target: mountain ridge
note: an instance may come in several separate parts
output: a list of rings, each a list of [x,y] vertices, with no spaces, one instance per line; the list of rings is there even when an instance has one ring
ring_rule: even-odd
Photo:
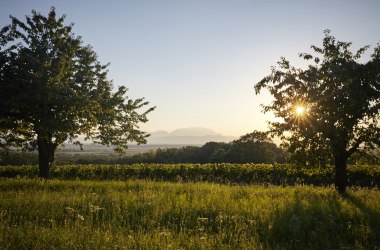
[[[208,142],[230,142],[237,138],[232,136],[228,136],[218,133],[213,130],[208,128],[198,127],[190,127],[186,128],[179,128],[169,132],[161,130],[152,132],[150,137],[147,138],[149,144],[173,144],[194,145],[202,145]]]

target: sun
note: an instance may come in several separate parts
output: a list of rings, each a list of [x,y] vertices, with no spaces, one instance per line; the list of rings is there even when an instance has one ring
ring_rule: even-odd
[[[297,116],[301,116],[304,115],[306,110],[305,111],[305,107],[301,106],[297,106],[295,109],[295,112]]]

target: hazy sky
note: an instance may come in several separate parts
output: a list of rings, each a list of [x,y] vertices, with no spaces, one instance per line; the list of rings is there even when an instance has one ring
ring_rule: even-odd
[[[39,0],[0,0],[0,27],[10,24],[9,14],[24,20],[33,8],[46,16],[51,6],[55,6],[58,14],[67,14],[66,23],[74,23],[74,33],[82,36],[85,43],[92,45],[100,60],[104,64],[110,62],[109,75],[116,85],[125,85],[130,89],[129,94],[133,98],[144,97],[157,108],[149,117],[149,122],[141,127],[147,131],[164,130],[170,131],[182,127],[196,126],[209,128],[226,135],[239,136],[254,130],[266,130],[266,120],[272,119],[271,115],[262,115],[260,105],[271,100],[267,94],[255,95],[253,85],[269,73],[271,68],[282,55],[298,66],[303,66],[297,55],[301,52],[310,52],[310,44],[321,45],[324,30],[328,28],[338,40],[354,42],[353,47],[357,48],[367,45],[375,46],[380,40],[380,0],[355,0],[320,0],[316,1],[300,0],[256,1],[230,0],[226,1],[202,0],[162,0],[106,1],[94,0],[90,1],[68,0],[61,1]]]

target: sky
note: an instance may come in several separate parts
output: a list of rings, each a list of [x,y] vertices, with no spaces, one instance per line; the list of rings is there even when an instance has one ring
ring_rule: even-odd
[[[268,104],[272,97],[266,92],[256,96],[253,88],[256,83],[269,74],[271,69],[281,57],[285,57],[294,65],[300,67],[306,66],[297,55],[302,52],[311,52],[310,45],[321,45],[325,29],[329,29],[338,40],[353,42],[353,50],[366,45],[376,46],[380,41],[380,0],[321,0],[317,1],[301,0],[176,0],[105,0],[67,0],[63,1],[41,0],[0,0],[0,28],[10,23],[9,14],[23,20],[33,9],[47,16],[51,6],[55,6],[58,15],[66,14],[66,24],[74,23],[74,34],[82,36],[84,44],[90,44],[99,57],[99,61],[104,64],[109,63],[109,78],[113,80],[115,87],[123,85],[129,88],[129,98],[145,97],[156,110],[149,114],[149,121],[140,128],[149,132],[160,130],[170,131],[186,127],[207,127],[225,135],[238,136],[257,130],[267,131],[267,121],[275,119],[271,114],[262,114],[260,104]]]

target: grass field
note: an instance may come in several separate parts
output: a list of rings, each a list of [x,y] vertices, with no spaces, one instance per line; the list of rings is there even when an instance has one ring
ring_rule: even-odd
[[[46,182],[40,180],[24,179],[0,179],[0,245],[2,249],[380,249],[380,190],[374,189],[350,188],[345,196],[341,196],[331,187],[323,187],[297,186],[293,187],[257,186],[234,186],[206,183],[175,183],[144,181],[77,181],[50,180]]]

